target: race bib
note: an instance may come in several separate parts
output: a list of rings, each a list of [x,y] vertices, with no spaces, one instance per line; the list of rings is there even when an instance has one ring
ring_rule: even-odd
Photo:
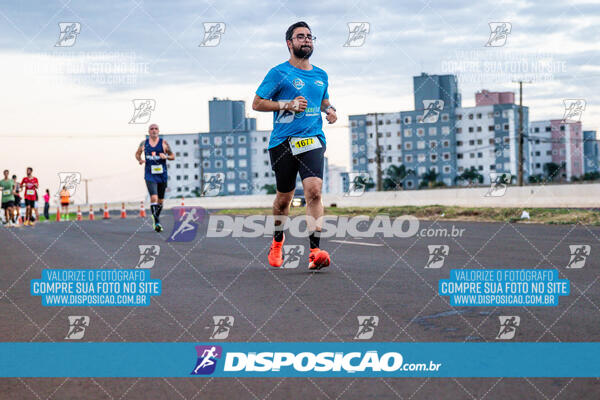
[[[151,173],[154,174],[162,174],[163,172],[163,166],[161,165],[152,165],[151,168]]]
[[[4,189],[3,192],[2,192],[4,196],[8,196],[12,194],[10,193],[12,193],[10,189]]]
[[[320,140],[315,136],[311,137],[304,138],[294,137],[290,137],[289,141],[291,149],[293,155],[297,155],[311,150],[317,149],[322,147]]]
[[[27,189],[25,194],[29,196],[34,196],[35,194],[35,190],[33,189]]]

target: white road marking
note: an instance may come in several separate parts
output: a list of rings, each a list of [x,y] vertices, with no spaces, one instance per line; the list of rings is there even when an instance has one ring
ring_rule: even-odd
[[[361,245],[366,246],[381,247],[384,245],[382,244],[371,243],[361,242],[354,242],[342,240],[329,240],[329,242],[332,242],[346,244]]]

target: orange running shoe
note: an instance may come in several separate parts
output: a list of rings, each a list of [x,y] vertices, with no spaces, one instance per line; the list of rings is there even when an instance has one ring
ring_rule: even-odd
[[[281,242],[278,242],[273,239],[269,252],[268,257],[269,264],[274,267],[280,267],[283,263],[283,257],[282,250],[283,244],[285,240],[285,234]]]
[[[328,267],[330,263],[330,258],[329,253],[325,251],[318,248],[314,248],[310,250],[309,261],[309,270],[319,270],[323,268]]]

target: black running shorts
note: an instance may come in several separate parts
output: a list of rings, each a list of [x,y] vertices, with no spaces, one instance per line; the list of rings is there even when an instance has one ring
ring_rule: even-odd
[[[293,156],[288,140],[269,150],[272,169],[275,173],[277,191],[284,193],[290,192],[294,190],[296,186],[296,178],[299,171],[302,180],[311,177],[317,177],[323,180],[324,154],[327,147],[319,137],[322,147]]]
[[[145,180],[148,191],[151,196],[153,195],[157,195],[159,199],[164,199],[165,191],[166,191],[167,183],[165,182],[162,183],[152,182]]]

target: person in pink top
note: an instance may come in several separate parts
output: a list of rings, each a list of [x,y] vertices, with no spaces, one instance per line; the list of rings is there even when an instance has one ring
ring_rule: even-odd
[[[44,199],[44,216],[46,220],[49,220],[50,216],[49,215],[49,206],[50,194],[49,189],[46,189],[46,192],[43,197]]]

